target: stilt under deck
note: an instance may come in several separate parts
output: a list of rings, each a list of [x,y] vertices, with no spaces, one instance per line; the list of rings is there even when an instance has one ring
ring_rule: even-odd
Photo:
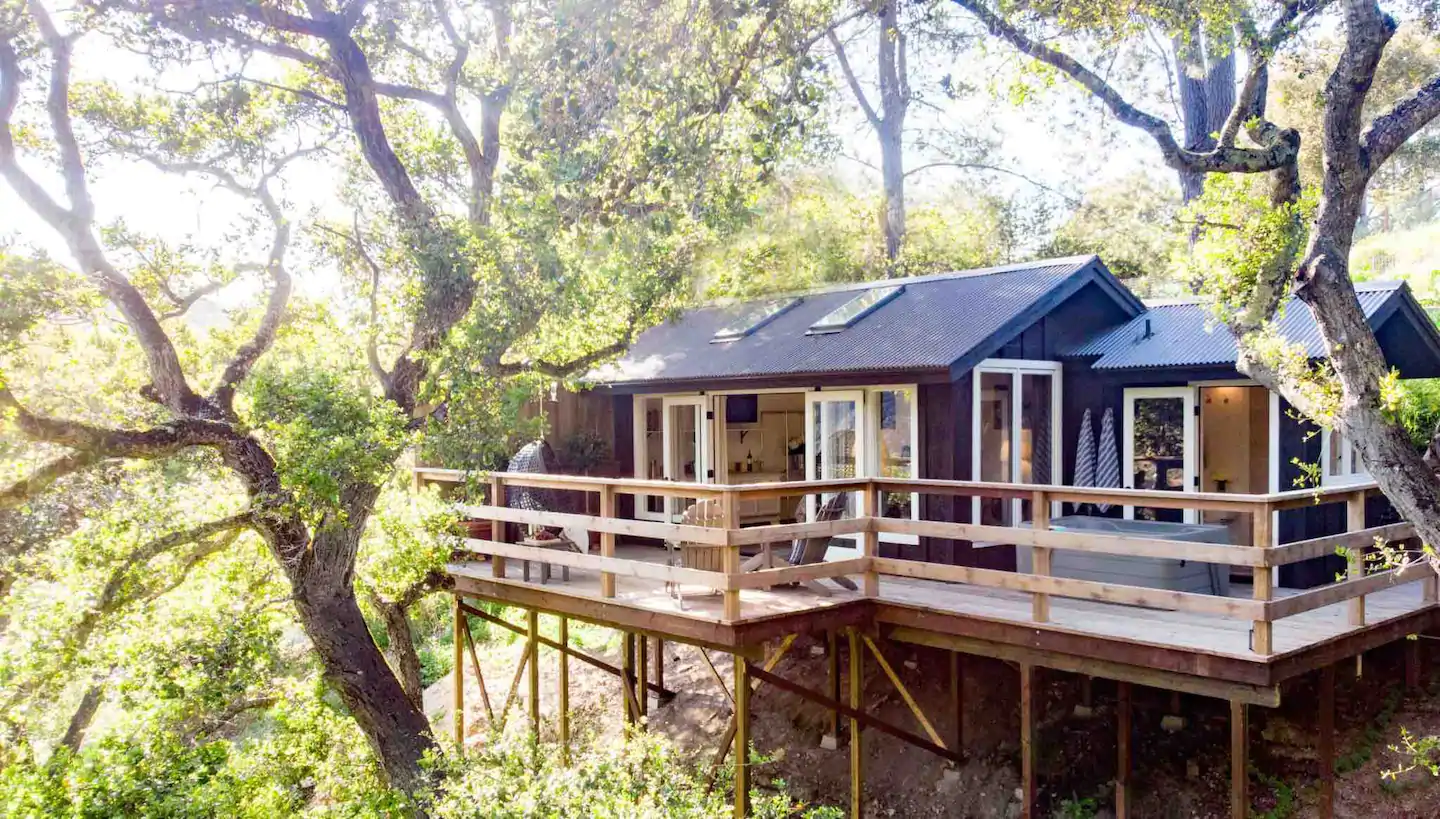
[[[1129,698],[1134,684],[1225,699],[1232,711],[1232,816],[1248,815],[1248,727],[1250,706],[1279,706],[1282,681],[1322,669],[1321,709],[1333,709],[1333,665],[1368,650],[1440,626],[1435,576],[1411,569],[1388,570],[1301,592],[1275,588],[1268,582],[1275,567],[1344,548],[1360,552],[1377,537],[1397,542],[1414,534],[1403,524],[1365,529],[1363,519],[1351,514],[1351,533],[1275,547],[1236,547],[1046,530],[1043,515],[1032,528],[1012,529],[937,521],[899,521],[866,514],[837,521],[739,529],[633,521],[615,517],[615,495],[640,492],[678,498],[712,498],[733,509],[743,496],[856,491],[862,513],[879,508],[869,495],[893,491],[1028,498],[1036,508],[1104,493],[1108,502],[1248,511],[1266,527],[1272,511],[1303,503],[1342,502],[1354,510],[1364,497],[1365,487],[1323,494],[1225,495],[922,481],[861,480],[736,487],[507,474],[493,476],[496,499],[506,484],[597,491],[605,514],[594,516],[534,512],[493,505],[465,508],[471,516],[522,524],[583,525],[602,533],[600,555],[542,549],[494,540],[467,540],[472,557],[450,565],[457,595],[527,608],[531,684],[543,639],[532,636],[535,612],[589,621],[628,632],[626,662],[620,670],[604,665],[637,692],[660,689],[644,672],[645,638],[674,640],[735,654],[734,715],[727,737],[737,764],[736,816],[747,814],[748,691],[764,683],[786,689],[832,711],[831,738],[850,720],[853,815],[860,816],[863,790],[862,728],[881,730],[954,762],[963,759],[961,697],[964,653],[1004,659],[1020,667],[1024,815],[1037,816],[1035,698],[1042,678],[1056,671],[1120,681],[1119,730],[1124,732],[1116,765],[1116,816],[1126,817],[1133,809]],[[1225,562],[1252,568],[1255,585],[1237,585],[1223,597],[879,558],[875,536],[886,531],[1025,544],[1040,552],[1055,549]],[[887,640],[950,650],[956,712],[943,738],[884,659]],[[859,557],[808,566],[738,570],[750,553],[784,552],[789,538],[849,534],[860,545]],[[912,726],[890,725],[865,712],[857,684],[866,656],[894,683],[916,718]],[[773,669],[796,635],[809,633],[823,639],[831,652],[828,681],[795,681],[778,677]],[[666,536],[690,546],[725,549],[724,572],[668,564],[671,553],[653,543]],[[836,648],[848,641],[849,703],[841,702]],[[638,722],[648,698],[626,695],[627,718]],[[1317,743],[1333,757],[1333,714],[1322,713],[1321,725],[1332,727]],[[525,580],[523,559],[557,566],[545,584],[536,565]],[[854,578],[860,590],[845,590],[833,581],[838,575]],[[784,638],[778,653],[762,655],[764,642]],[[1322,794],[1333,795],[1333,779],[1322,775]],[[1036,559],[1035,568],[1045,573],[1050,561]]]

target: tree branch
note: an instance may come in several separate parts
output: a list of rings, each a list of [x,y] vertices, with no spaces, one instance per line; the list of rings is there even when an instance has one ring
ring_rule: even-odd
[[[831,44],[843,74],[858,104],[870,125],[878,131],[882,125],[881,120],[866,97],[860,84],[850,65],[843,46],[833,28],[826,31],[826,36]]]
[[[8,409],[13,412],[20,431],[32,440],[61,445],[100,457],[155,459],[173,454],[183,449],[198,446],[222,447],[236,442],[242,438],[229,424],[194,418],[180,419],[143,430],[104,428],[73,421],[35,415],[20,404],[8,387],[0,383],[0,410]]]
[[[1133,105],[1101,77],[1068,55],[1036,41],[1002,18],[979,0],[952,0],[977,18],[991,34],[1008,42],[1019,51],[1066,74],[1107,107],[1121,123],[1148,133],[1160,150],[1167,165],[1175,169],[1198,172],[1247,173],[1269,172],[1293,163],[1298,155],[1299,137],[1293,130],[1275,131],[1270,140],[1255,149],[1218,145],[1209,151],[1189,151],[1178,144],[1168,124],[1163,120]]]
[[[163,404],[179,415],[210,417],[210,408],[188,385],[175,348],[142,295],[109,261],[94,232],[93,212],[85,182],[85,170],[75,143],[68,106],[69,68],[69,39],[56,33],[40,3],[31,1],[29,8],[45,36],[51,55],[51,86],[47,108],[60,150],[62,172],[71,202],[68,208],[59,204],[19,165],[11,125],[11,117],[18,101],[21,72],[12,32],[0,32],[0,173],[20,198],[66,241],[82,270],[123,315],[146,357],[154,390]],[[57,96],[57,87],[65,96]]]
[[[44,491],[63,477],[85,469],[105,459],[103,455],[89,451],[76,451],[53,459],[35,470],[25,477],[0,490],[0,510],[6,510],[17,507],[30,498]]]
[[[1361,137],[1361,150],[1362,160],[1368,174],[1373,175],[1390,157],[1397,150],[1417,132],[1440,115],[1440,74],[1437,74],[1400,100],[1389,110],[1375,118]]]

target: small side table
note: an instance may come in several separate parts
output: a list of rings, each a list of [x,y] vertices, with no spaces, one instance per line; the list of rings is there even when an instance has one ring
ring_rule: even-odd
[[[520,545],[537,548],[564,550],[579,553],[583,553],[572,540],[562,537],[542,539],[531,538],[521,539]],[[551,564],[541,562],[540,567],[540,584],[544,584],[551,578]],[[523,580],[530,583],[530,561],[526,560],[522,562]],[[561,572],[562,582],[569,582],[569,566],[561,566]]]

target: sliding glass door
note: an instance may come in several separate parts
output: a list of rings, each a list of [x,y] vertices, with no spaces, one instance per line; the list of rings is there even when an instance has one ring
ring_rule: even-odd
[[[866,430],[865,397],[863,391],[810,392],[806,396],[806,480],[846,479],[869,474],[866,459],[868,434]],[[845,493],[843,518],[857,514],[857,492]],[[806,501],[808,519],[815,520],[819,506],[815,495],[809,495]],[[820,502],[828,503],[835,497],[835,493],[822,493]]]
[[[1059,423],[1061,403],[1061,368],[1058,362],[992,359],[982,363],[973,373],[972,435],[972,475],[975,480],[997,483],[1050,484],[1058,481]],[[1033,518],[1029,499],[974,498],[971,519],[986,525],[1009,526]]]

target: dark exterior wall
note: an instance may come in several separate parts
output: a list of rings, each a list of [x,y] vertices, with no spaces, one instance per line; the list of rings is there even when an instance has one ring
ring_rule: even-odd
[[[1302,465],[1318,465],[1321,457],[1321,430],[1307,419],[1297,418],[1288,403],[1282,399],[1280,403],[1280,437],[1279,491],[1313,487],[1314,483]],[[1346,504],[1342,501],[1279,512],[1278,529],[1280,544],[1341,533],[1347,530]],[[1279,581],[1282,586],[1290,588],[1308,588],[1333,582],[1346,567],[1345,560],[1336,554],[1281,567]],[[1366,526],[1377,526],[1399,521],[1399,517],[1388,500],[1377,493],[1366,500]]]
[[[1092,284],[1083,288],[1034,323],[1020,331],[991,357],[1010,359],[1056,360],[1067,350],[1079,342],[1093,336],[1100,331],[1122,323],[1130,318],[1099,286]]]
[[[614,456],[618,463],[618,477],[635,477],[634,462],[634,399],[628,395],[613,395],[612,399],[613,405],[613,444]],[[634,517],[634,498],[630,495],[620,495],[618,499],[618,510],[623,517]]]

